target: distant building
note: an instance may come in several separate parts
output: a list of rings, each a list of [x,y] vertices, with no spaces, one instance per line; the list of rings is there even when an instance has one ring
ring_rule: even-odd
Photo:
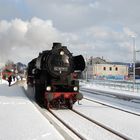
[[[128,64],[117,62],[108,62],[102,58],[98,57],[94,58],[92,57],[88,60],[87,65],[87,74],[85,70],[85,77],[87,76],[88,79],[109,79],[122,80],[128,78]]]
[[[127,76],[128,78],[128,66],[126,65],[122,65],[106,64],[94,64],[93,66],[89,66],[88,73],[88,78],[101,79],[111,79],[122,80],[126,78]]]
[[[94,57],[90,57],[88,61],[88,65],[99,64],[107,64],[108,62],[107,61],[103,59],[103,56],[102,58],[98,57],[92,58]]]

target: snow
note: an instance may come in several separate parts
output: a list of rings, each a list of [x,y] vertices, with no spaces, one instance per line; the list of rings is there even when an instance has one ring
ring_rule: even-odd
[[[140,114],[140,106],[138,102],[134,102],[125,100],[119,99],[115,97],[109,97],[102,95],[93,94],[81,91],[81,92],[84,96],[85,97],[88,99],[90,99],[94,100],[98,102],[98,101],[107,105],[116,107],[117,108],[118,108],[132,112],[138,114]]]
[[[121,138],[115,135],[114,135],[108,131],[107,131],[100,127],[95,124],[94,124],[80,116],[69,110],[54,110],[53,113],[54,113],[60,118],[66,121],[64,122],[67,123],[70,127],[74,128],[75,131],[79,133],[85,138],[88,140],[104,140],[102,139],[111,140],[120,140]]]
[[[1,79],[0,80],[0,84],[4,84],[9,85],[8,81]],[[18,80],[13,81],[12,79],[11,85],[12,85]]]
[[[12,83],[13,84],[10,88],[7,81],[2,80],[2,84],[0,84],[0,140],[41,140],[46,139],[53,140],[60,139],[58,140],[64,139],[58,132],[54,127],[38,110],[33,104],[26,96],[23,91],[21,87]],[[79,102],[83,105],[74,104],[74,109],[79,111],[91,118],[97,120],[102,123],[112,128],[117,131],[135,139],[140,139],[139,131],[140,129],[140,117],[130,114],[105,106],[96,103],[92,103],[83,99],[83,100]],[[88,139],[96,139],[100,140],[105,139],[119,139],[115,135],[115,137],[94,126],[90,126],[89,122],[85,120],[79,119],[73,114],[70,113],[66,110],[55,111],[63,118],[67,118],[68,125],[78,126],[75,130],[80,132]],[[135,112],[140,114],[140,102],[136,103],[132,101],[128,101],[116,98],[115,96],[108,97],[104,95],[90,94],[86,92],[82,92],[85,97],[106,103],[107,104],[111,105],[127,110]],[[134,97],[138,99],[139,102],[140,93],[111,89],[107,87],[102,86],[98,86],[90,83],[85,83],[87,84],[82,84],[82,88],[90,90],[94,90],[95,89],[101,91],[106,91],[106,93],[110,93],[126,95]]]
[[[140,93],[139,92],[123,90],[119,89],[113,89],[113,87],[103,86],[104,85],[99,85],[92,83],[81,83],[82,87],[82,88],[91,89],[95,89],[100,91],[104,91],[108,93],[109,92],[110,93],[114,93],[114,95],[118,94],[119,95],[123,95],[130,96],[135,98],[140,99]]]
[[[124,109],[135,113],[140,114],[140,93],[137,92],[123,91],[116,89],[111,89],[108,87],[104,88],[106,87],[94,84],[89,83],[83,84],[82,82],[82,88],[85,89],[92,91],[94,91],[95,90],[100,92],[99,93],[101,92],[99,91],[102,91],[106,92],[105,96],[104,94],[101,93],[101,94],[92,94],[87,92],[81,91],[82,94],[84,94],[84,96],[91,99],[92,97],[95,100],[105,103],[109,105],[113,105],[115,107],[119,107],[120,109]],[[126,100],[115,97],[117,96],[112,96],[112,95],[116,95],[123,96],[125,95],[126,99],[131,96],[131,100]],[[106,96],[106,95],[110,95],[111,94],[111,96]]]
[[[22,89],[20,86],[14,85],[10,87],[7,85],[6,81],[3,81],[3,84],[0,84],[0,131],[0,140],[41,140],[50,139],[48,140],[64,139],[49,122],[37,109],[28,98],[27,98]]]
[[[105,106],[96,103],[92,103],[89,101],[83,99],[80,103],[83,104],[80,106],[76,104],[74,105],[74,109],[85,114],[91,118],[96,120],[111,128],[118,131],[119,132],[124,134],[133,139],[139,140],[140,138],[139,132],[140,128],[140,117],[138,116],[127,113]],[[93,91],[93,94],[81,91],[84,95],[84,97],[91,98],[89,99],[94,99],[95,101],[99,101],[108,105],[111,105],[116,107],[119,108],[130,111],[135,113],[140,114],[140,93],[136,92],[124,91],[116,89],[111,89],[108,87],[106,87],[94,84],[89,83],[83,84],[83,82],[81,87],[84,89],[87,89],[91,91]],[[124,95],[134,97],[137,102],[134,102],[134,100],[126,101],[128,100],[119,99],[114,96],[107,96],[102,94],[95,94],[94,95],[94,90],[99,91],[99,93],[102,91],[104,91],[108,94],[120,95]]]
[[[140,117],[121,111],[105,106],[104,106],[100,104],[94,103],[89,102],[91,101],[87,101],[83,99],[80,103],[82,103],[82,105],[75,105],[74,108],[75,109],[80,112],[84,114],[87,114],[85,115],[90,117],[90,118],[99,122],[110,128],[112,128],[117,131],[126,135],[131,138],[139,140],[140,138],[139,132],[140,128]]]

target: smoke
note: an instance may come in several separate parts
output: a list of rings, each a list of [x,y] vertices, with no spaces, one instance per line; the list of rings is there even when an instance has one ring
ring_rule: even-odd
[[[40,51],[44,49],[51,49],[52,43],[56,41],[57,41],[61,42],[63,37],[62,33],[60,32],[55,28],[54,28],[51,20],[42,20],[38,18],[34,17],[29,21],[24,21],[20,19],[15,19],[10,21],[2,20],[0,22],[0,62],[2,63],[8,61],[6,60],[20,61],[25,63],[29,62],[31,58],[36,57],[39,52]]]

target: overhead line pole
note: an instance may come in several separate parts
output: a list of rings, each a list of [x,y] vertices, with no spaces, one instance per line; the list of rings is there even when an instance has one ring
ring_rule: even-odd
[[[133,91],[135,91],[135,70],[136,56],[136,52],[135,48],[136,50],[135,41],[135,36],[132,36],[133,44]]]

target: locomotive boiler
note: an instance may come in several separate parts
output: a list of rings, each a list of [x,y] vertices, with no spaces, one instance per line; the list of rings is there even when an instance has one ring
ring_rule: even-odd
[[[72,54],[67,48],[66,46],[62,46],[61,43],[53,43],[53,46],[51,50],[46,50],[40,53],[38,57],[33,59],[32,61],[28,63],[27,80],[27,82],[28,86],[29,84],[33,86],[34,88],[36,101],[41,105],[44,105],[47,109],[52,108],[60,108],[64,106],[65,107],[72,109],[74,103],[80,100],[84,97],[83,96],[79,91],[79,82],[77,77],[78,73],[80,73],[84,70],[85,66],[85,62],[83,57],[82,55],[74,56]]]

